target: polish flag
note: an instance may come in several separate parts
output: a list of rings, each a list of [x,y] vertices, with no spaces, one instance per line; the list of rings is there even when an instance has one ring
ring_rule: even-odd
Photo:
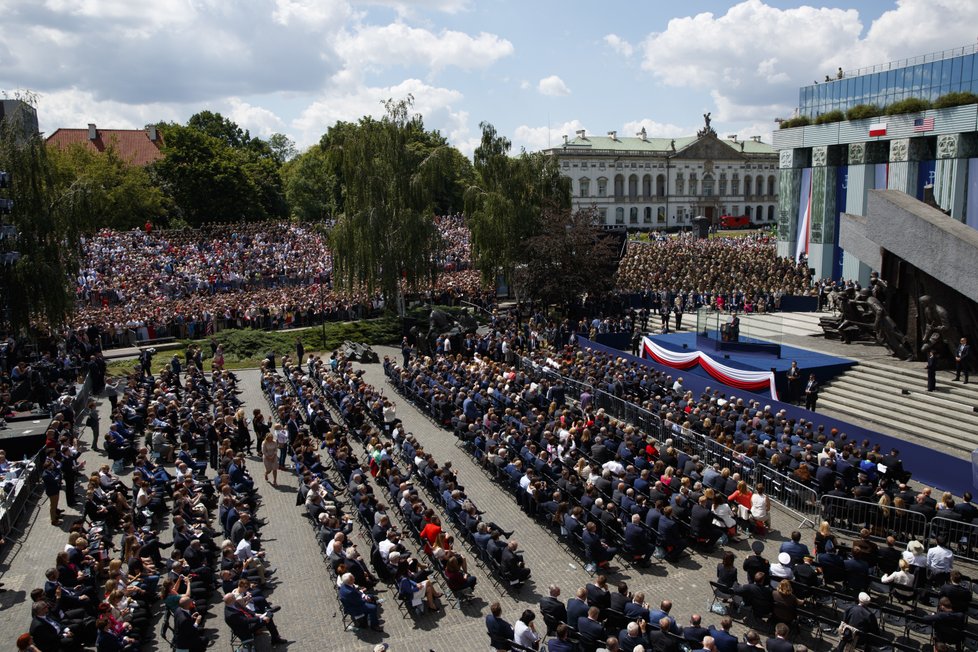
[[[886,123],[874,123],[869,126],[869,136],[872,137],[884,136],[887,132],[887,127]]]

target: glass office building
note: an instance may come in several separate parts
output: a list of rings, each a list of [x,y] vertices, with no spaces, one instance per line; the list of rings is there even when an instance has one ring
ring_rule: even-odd
[[[844,111],[858,104],[874,104],[881,107],[894,102],[910,98],[919,98],[933,101],[940,96],[952,92],[978,92],[978,46],[968,46],[846,72],[842,78],[802,87],[799,92],[799,114],[814,118],[829,111],[838,110]]]

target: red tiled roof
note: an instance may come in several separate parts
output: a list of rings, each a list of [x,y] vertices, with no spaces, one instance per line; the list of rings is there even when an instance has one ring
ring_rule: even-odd
[[[121,159],[133,165],[145,166],[164,157],[160,149],[163,143],[162,131],[157,131],[157,142],[152,142],[145,130],[101,129],[97,129],[97,138],[93,141],[89,139],[89,129],[69,129],[59,128],[46,139],[46,143],[63,149],[75,144],[81,144],[94,151],[102,152],[111,145]]]

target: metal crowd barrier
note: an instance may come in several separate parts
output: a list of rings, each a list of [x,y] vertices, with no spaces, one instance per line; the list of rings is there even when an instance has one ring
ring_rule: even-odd
[[[929,525],[929,533],[932,538],[943,536],[947,547],[954,553],[955,557],[965,559],[972,562],[978,562],[978,525],[972,523],[944,518],[940,514],[932,519]]]
[[[888,536],[894,536],[897,540],[905,542],[914,539],[922,540],[926,537],[928,528],[927,520],[922,514],[907,509],[890,506],[882,506],[875,502],[851,498],[825,495],[819,501],[821,518],[828,522],[835,531],[854,536],[864,529],[868,529],[874,538],[884,539]]]
[[[798,527],[808,524],[815,528],[820,506],[818,495],[814,488],[808,486],[770,467],[762,465],[757,465],[754,470],[754,487],[760,482],[764,482],[765,492],[773,501],[778,503],[785,509],[802,519]]]

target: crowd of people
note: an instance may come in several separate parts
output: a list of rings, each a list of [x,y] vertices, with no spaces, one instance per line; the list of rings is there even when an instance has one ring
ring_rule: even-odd
[[[631,242],[617,272],[616,287],[619,292],[644,295],[643,306],[651,309],[654,296],[667,292],[683,301],[683,310],[692,310],[700,306],[708,306],[719,310],[770,311],[777,309],[783,297],[791,295],[812,295],[812,272],[806,261],[796,262],[789,258],[777,256],[775,244],[756,237],[697,239],[688,234],[682,234],[676,238],[647,243]]]
[[[250,327],[270,330],[357,319],[378,315],[384,307],[381,297],[360,291],[339,291],[333,287],[332,257],[325,234],[311,227],[287,223],[271,222],[214,226],[187,230],[101,231],[83,241],[83,261],[75,285],[78,308],[71,324],[73,331],[96,329],[104,347],[166,337],[199,338],[220,329]],[[445,246],[433,264],[439,269],[438,282],[429,290],[433,301],[451,304],[461,299],[483,298],[478,273],[471,269],[468,228],[460,214],[435,218]]]
[[[166,337],[199,338],[218,329],[252,327],[270,330],[318,324],[322,321],[357,319],[378,314],[384,307],[381,297],[351,290],[340,292],[333,287],[332,258],[325,235],[313,227],[277,222],[223,225],[188,230],[100,231],[83,242],[83,261],[75,286],[79,308],[71,324],[72,331],[96,331],[104,347]],[[765,312],[777,309],[784,296],[813,294],[811,272],[806,263],[776,256],[774,244],[756,237],[698,240],[682,234],[647,243],[631,242],[616,274],[616,288],[621,295],[641,295],[641,308],[689,311],[699,307]],[[434,217],[444,246],[433,263],[440,274],[425,298],[448,305],[463,299],[483,303],[487,293],[472,265],[470,233],[463,214]]]
[[[242,641],[267,633],[273,645],[285,643],[276,629],[269,596],[272,573],[261,547],[260,522],[256,515],[261,502],[237,436],[237,380],[231,373],[215,371],[208,377],[197,365],[176,373],[164,365],[155,376],[142,365],[109,398],[111,408],[108,429],[101,431],[94,398],[87,408],[93,412],[80,429],[69,406],[57,413],[47,431],[41,479],[52,525],[61,525],[64,513],[59,495],[83,516],[70,522],[67,542],[45,573],[46,583],[33,591],[30,628],[17,641],[17,649],[55,652],[92,646],[100,652],[137,651],[153,638],[155,617],[163,613],[163,633],[177,650],[203,651],[215,641],[209,610],[221,598],[226,626]],[[84,449],[99,450],[99,443],[112,461],[90,470],[77,460]],[[129,484],[116,473],[132,465]],[[82,435],[90,430],[91,442],[82,442]],[[170,537],[161,535],[168,524]]]

